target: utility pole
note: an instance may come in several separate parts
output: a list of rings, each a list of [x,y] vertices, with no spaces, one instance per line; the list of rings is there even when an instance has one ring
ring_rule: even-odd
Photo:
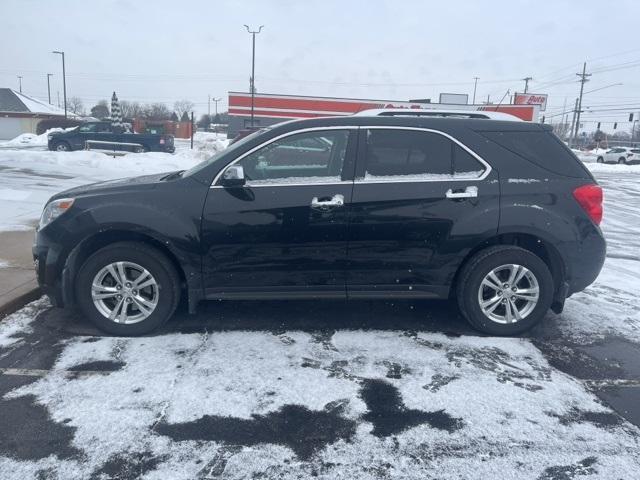
[[[525,95],[528,91],[528,85],[529,81],[533,79],[532,77],[526,77],[522,79],[525,83],[524,91]]]
[[[65,61],[65,53],[62,51],[53,51],[52,53],[61,55],[62,59],[63,81],[63,92],[64,104],[65,120],[67,117],[67,101],[66,82]]]
[[[250,82],[251,98],[251,126],[254,127],[254,117],[255,95],[255,36],[261,32],[263,25],[260,26],[257,31],[250,30],[249,26],[245,24],[245,27],[248,33],[252,34],[252,70]]]
[[[17,77],[19,81],[19,92],[22,93],[22,79],[23,77],[18,75]]]
[[[60,100],[60,93],[58,89],[57,94],[57,105],[59,109],[61,107]]]
[[[47,80],[48,98],[48,102],[51,106],[51,99],[50,82],[50,77],[54,75],[53,74],[47,73]]]
[[[572,119],[571,128],[569,139],[569,147],[573,147],[574,145],[574,132],[576,117],[577,112],[578,108],[578,98],[576,98],[575,102],[575,106],[573,110],[573,115]]]
[[[576,125],[574,137],[574,142],[576,136],[577,138],[580,122],[580,115],[582,112],[582,100],[584,89],[584,84],[588,81],[588,78],[593,74],[586,74],[586,61],[583,64],[583,69],[582,73],[576,73],[576,75],[580,77],[580,82],[581,84],[576,117]]]
[[[472,104],[475,104],[476,96],[477,84],[479,77],[475,76],[474,79],[474,87]]]

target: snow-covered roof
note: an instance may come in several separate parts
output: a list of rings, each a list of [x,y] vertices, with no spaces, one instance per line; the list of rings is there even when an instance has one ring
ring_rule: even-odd
[[[0,88],[0,112],[30,113],[34,114],[64,116],[64,109],[54,106],[30,96],[13,90],[9,88]],[[68,111],[68,117],[76,117],[78,116]]]

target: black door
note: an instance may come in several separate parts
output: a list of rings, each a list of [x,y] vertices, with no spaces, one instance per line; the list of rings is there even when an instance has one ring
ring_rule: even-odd
[[[289,134],[249,153],[233,164],[243,167],[246,183],[243,187],[225,187],[215,180],[205,203],[202,224],[202,236],[206,251],[203,262],[205,293],[208,298],[240,298],[244,296],[303,297],[344,296],[347,243],[347,208],[352,196],[357,130],[324,128]]]
[[[374,128],[360,131],[358,162],[352,200],[349,236],[349,261],[347,288],[349,297],[381,295],[439,297],[448,295],[448,287],[464,256],[484,239],[495,234],[498,226],[499,188],[496,172],[469,150],[446,135],[422,129]]]

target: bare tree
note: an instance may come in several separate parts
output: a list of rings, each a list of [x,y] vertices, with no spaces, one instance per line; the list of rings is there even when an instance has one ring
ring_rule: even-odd
[[[124,100],[120,102],[120,105],[123,118],[129,119],[133,119],[142,116],[144,112],[143,106],[138,102],[132,102]]]
[[[194,103],[188,100],[179,100],[174,103],[174,111],[177,113],[178,117],[182,117],[184,114],[192,111],[194,107]]]
[[[68,110],[75,114],[80,115],[85,115],[85,111],[83,102],[81,98],[73,96],[75,97],[70,97],[67,101],[67,106]]]
[[[149,119],[156,120],[167,120],[171,118],[171,111],[164,103],[156,102],[144,106],[144,117]]]
[[[105,100],[101,100],[93,107],[92,107],[90,111],[92,116],[99,119],[104,119],[110,117],[109,103]]]

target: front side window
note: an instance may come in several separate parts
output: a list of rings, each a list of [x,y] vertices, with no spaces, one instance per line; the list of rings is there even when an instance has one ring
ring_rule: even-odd
[[[96,124],[86,124],[88,125],[83,125],[79,127],[79,131],[83,133],[88,133],[97,131],[96,130]]]
[[[237,164],[243,167],[245,176],[249,184],[254,185],[280,183],[311,183],[340,182],[349,135],[349,130],[324,130],[294,134],[270,143],[240,160]]]
[[[460,177],[471,178],[476,178],[481,176],[485,169],[483,165],[464,149],[448,138],[437,133],[413,130],[387,129],[372,129],[367,131],[366,163],[365,180],[394,180],[413,181],[448,180]]]

